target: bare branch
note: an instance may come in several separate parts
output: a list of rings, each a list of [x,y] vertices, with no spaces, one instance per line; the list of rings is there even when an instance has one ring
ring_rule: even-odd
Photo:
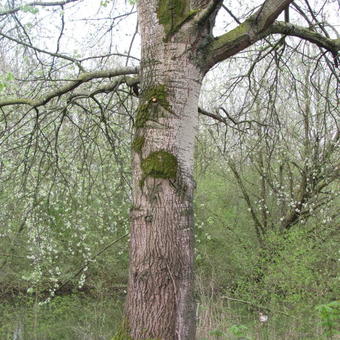
[[[209,2],[208,6],[200,11],[196,16],[194,20],[195,24],[200,24],[205,21],[212,16],[216,15],[217,10],[220,8],[223,2],[222,0],[213,0]]]
[[[266,30],[276,19],[283,10],[288,7],[291,2],[293,2],[293,0],[265,0],[258,12],[254,14],[256,26],[257,26],[257,32],[260,32]]]
[[[311,30],[307,28],[296,25],[289,23],[278,21],[274,23],[268,28],[267,33],[272,34],[279,33],[291,36],[295,36],[305,40],[307,40],[315,44],[320,47],[324,48],[331,51],[335,56],[340,49],[340,39],[331,39],[324,36],[317,32]]]
[[[134,74],[138,74],[140,68],[136,67],[128,67],[126,68],[119,68],[110,70],[91,72],[81,74],[78,78],[72,81],[68,84],[58,89],[47,94],[42,98],[37,100],[33,100],[26,98],[17,98],[0,101],[0,107],[18,104],[22,104],[29,105],[33,107],[38,107],[47,104],[50,100],[54,98],[59,97],[77,88],[82,84],[90,81],[94,79],[103,78],[108,78],[125,75]]]
[[[234,29],[216,38],[205,47],[204,52],[205,55],[203,68],[207,71],[215,64],[232,56],[271,34],[279,33],[298,37],[316,44],[321,47],[326,49],[336,56],[340,48],[340,39],[331,39],[321,34],[310,29],[283,22],[273,22],[278,16],[292,1],[288,0],[283,1],[277,0],[266,0],[258,11]]]
[[[56,290],[55,293],[61,291],[67,284],[71,282],[72,278],[73,279],[82,273],[89,264],[90,262],[94,260],[108,249],[120,241],[130,235],[127,233],[125,234],[111,242],[93,256],[90,260],[86,261],[86,263],[79,268],[77,272],[76,272],[69,278],[62,283],[60,285]]]
[[[78,65],[79,68],[83,71],[84,71],[83,67],[80,65],[80,61],[76,59],[63,54],[55,53],[44,50],[27,43],[14,38],[7,35],[2,32],[0,32],[0,36],[2,36],[7,39],[17,43],[18,44],[29,48],[32,49],[37,52],[49,55],[55,57],[67,60],[73,62]]]
[[[222,5],[222,8],[235,20],[238,24],[242,24],[241,23],[237,17],[224,5]]]
[[[139,84],[140,81],[138,77],[129,77],[123,76],[116,79],[116,80],[104,85],[97,88],[94,91],[90,92],[75,93],[71,95],[68,99],[68,100],[72,100],[73,98],[86,97],[92,97],[92,98],[96,95],[102,93],[108,93],[112,92],[120,85],[124,83],[128,86],[132,87],[135,85]]]
[[[243,197],[246,203],[247,203],[248,209],[252,217],[254,223],[256,234],[261,245],[263,241],[263,236],[265,232],[264,226],[261,223],[257,215],[250,196],[249,195],[247,190],[234,162],[229,158],[228,163],[228,165],[232,172],[242,192]]]
[[[290,315],[284,312],[276,310],[274,312],[273,310],[269,308],[264,306],[260,306],[244,300],[233,298],[227,296],[223,296],[220,298],[232,301],[234,301],[242,303],[247,304],[258,309],[263,310],[272,311],[274,313],[278,313],[284,315],[288,317],[292,317]]]
[[[206,48],[208,50],[204,68],[207,70],[217,63],[226,59],[234,55],[269,35],[279,33],[298,37],[302,39],[307,40],[321,47],[326,49],[336,56],[340,48],[340,39],[330,39],[324,36],[319,33],[306,28],[288,23],[278,21],[274,23],[265,31],[259,30],[256,24],[253,23],[253,16],[234,29],[213,40]]]
[[[214,119],[215,120],[216,120],[227,125],[227,122],[225,118],[219,115],[215,114],[212,113],[207,111],[200,107],[199,106],[198,111],[199,113]]]
[[[34,7],[36,6],[43,7],[62,6],[67,4],[70,3],[80,1],[78,0],[67,0],[63,1],[45,2],[37,2],[37,1],[26,4],[25,3],[25,7],[30,6]],[[7,10],[3,12],[0,12],[0,16],[4,16],[6,15],[13,14],[23,9],[23,6],[19,6],[12,9]]]

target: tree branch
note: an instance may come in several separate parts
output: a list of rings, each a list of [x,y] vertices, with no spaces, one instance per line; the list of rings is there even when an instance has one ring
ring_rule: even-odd
[[[241,23],[237,17],[224,5],[222,5],[222,8],[235,20],[238,24],[242,24]]]
[[[257,30],[257,26],[253,24],[253,16],[234,29],[213,40],[206,48],[207,54],[205,61],[204,69],[208,70],[217,63],[230,57],[250,46],[254,43],[272,34],[281,34],[298,37],[311,42],[331,52],[335,58],[340,49],[340,39],[330,39],[317,32],[311,30],[300,26],[288,23],[277,21],[270,26],[267,30],[263,31]]]
[[[216,38],[204,47],[203,51],[205,56],[204,60],[203,69],[207,71],[216,64],[234,55],[269,35],[279,33],[298,37],[316,44],[321,47],[326,49],[336,56],[340,48],[340,39],[330,39],[310,29],[284,22],[273,22],[278,16],[292,1],[288,0],[283,1],[277,0],[266,0],[258,11],[234,29]]]
[[[257,32],[260,32],[266,30],[276,19],[284,9],[288,7],[291,2],[293,2],[293,0],[265,0],[260,9],[252,16],[255,20],[256,28]]]
[[[64,1],[45,2],[37,2],[37,1],[26,4],[23,6],[19,6],[12,9],[7,10],[3,12],[0,12],[0,16],[2,16],[12,14],[17,12],[23,9],[23,7],[32,6],[48,7],[51,6],[62,6],[67,4],[70,3],[80,1],[78,0],[66,0]]]
[[[200,107],[199,106],[198,111],[199,113],[214,119],[215,120],[216,120],[227,125],[227,122],[225,118],[219,115],[215,114],[212,113],[207,111]]]
[[[92,97],[92,98],[98,94],[105,93],[109,93],[114,91],[117,87],[123,83],[130,87],[139,84],[140,81],[138,77],[131,77],[121,76],[120,78],[116,79],[116,80],[104,85],[97,88],[93,91],[91,92],[87,92],[75,93],[71,95],[68,99],[68,100],[72,100],[75,98],[83,97],[89,98],[87,97]]]
[[[215,16],[217,11],[221,6],[223,2],[223,0],[213,0],[209,2],[208,6],[200,11],[195,17],[194,22],[199,25],[203,23],[201,22],[204,22],[212,16]]]
[[[89,264],[93,261],[104,252],[115,244],[117,243],[129,235],[129,233],[127,233],[125,234],[117,239],[116,239],[107,245],[93,256],[92,257],[91,259],[87,260],[85,264],[80,267],[77,272],[76,272],[68,279],[62,283],[61,282],[60,286],[53,292],[56,293],[62,290],[62,288],[66,286],[73,279],[83,272],[85,268],[87,268]]]
[[[326,37],[315,31],[313,31],[307,28],[289,23],[277,21],[268,28],[267,32],[270,34],[274,34],[278,33],[287,35],[291,36],[295,36],[313,43],[320,47],[324,48],[336,55],[340,49],[340,39],[331,39]]]
[[[132,74],[138,74],[140,68],[136,67],[128,67],[126,68],[119,68],[110,70],[91,72],[81,74],[78,78],[72,81],[66,85],[55,90],[47,94],[42,98],[37,100],[33,100],[28,98],[16,98],[0,101],[0,108],[6,106],[12,105],[21,104],[29,105],[33,107],[38,107],[47,104],[52,98],[59,97],[75,89],[84,83],[99,78],[108,78],[125,75]]]
[[[261,223],[257,216],[256,212],[251,200],[250,196],[249,196],[245,186],[239,173],[236,168],[236,167],[234,163],[230,158],[228,161],[228,165],[234,175],[235,178],[242,192],[244,200],[245,200],[248,206],[248,209],[252,217],[254,224],[259,243],[262,245],[263,241],[263,236],[265,233],[265,231],[264,227]]]
[[[73,62],[83,71],[84,71],[83,67],[81,66],[80,61],[74,58],[62,54],[50,52],[39,48],[34,46],[30,44],[19,40],[9,36],[1,32],[0,31],[0,36],[2,36],[7,39],[12,41],[18,44],[29,48],[32,49],[37,52],[49,55],[55,57],[67,60]]]
[[[207,71],[216,64],[232,56],[245,49],[257,41],[269,35],[262,32],[260,33],[256,31],[256,24],[254,27],[254,16],[252,16],[239,25],[234,29],[216,38],[204,47],[203,54],[205,55],[203,69]]]
[[[244,300],[233,298],[225,296],[223,296],[220,298],[228,300],[242,303],[247,304],[251,306],[264,311],[264,310],[269,311],[274,313],[278,313],[284,315],[288,317],[292,317],[290,315],[284,312],[276,310],[273,310],[267,307],[258,305]]]

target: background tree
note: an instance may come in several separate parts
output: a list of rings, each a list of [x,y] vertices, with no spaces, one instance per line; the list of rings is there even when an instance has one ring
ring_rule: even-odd
[[[278,50],[274,49],[253,66],[250,60],[258,58],[244,53],[243,58],[250,66],[243,75],[226,82],[218,73],[210,75],[221,85],[212,91],[210,100],[203,104],[212,111],[199,110],[210,118],[204,119],[205,128],[200,128],[204,137],[199,145],[198,177],[200,184],[208,182],[209,172],[214,173],[216,183],[211,190],[203,185],[198,191],[199,202],[204,202],[204,208],[198,207],[199,219],[203,224],[200,241],[209,238],[200,248],[199,264],[214,278],[214,283],[205,282],[218,296],[222,285],[228,296],[243,296],[246,301],[256,304],[269,305],[279,303],[295,304],[305,299],[311,301],[317,296],[335,293],[331,287],[334,277],[325,275],[335,269],[335,254],[329,245],[338,239],[336,203],[337,192],[335,180],[338,172],[338,153],[336,149],[338,134],[336,119],[338,112],[336,101],[337,77],[331,72],[325,72],[321,64],[312,66],[304,53],[300,54],[295,45],[287,45],[285,53],[280,55],[282,63],[279,71],[275,62]],[[226,189],[221,189],[223,182],[234,181],[233,189],[227,188],[240,200],[237,205]],[[319,273],[328,277],[321,280],[330,284],[322,294],[314,284],[320,282]],[[239,280],[226,283],[224,279],[226,273],[222,268],[233,273],[238,272]],[[233,260],[236,267],[225,268],[225,256],[232,257],[233,252],[238,260]],[[231,252],[229,256],[222,252],[222,240],[230,240],[224,252]],[[290,49],[294,49],[295,57],[287,63],[286,57],[291,58]],[[236,94],[232,89],[236,81],[240,90]],[[282,224],[288,220],[287,216],[294,216],[290,224]],[[250,260],[252,264],[245,265],[245,256]],[[304,201],[300,204],[301,187]],[[306,153],[306,144],[310,146],[310,153]],[[303,280],[304,284],[298,283],[296,277]],[[218,191],[219,204],[214,197]],[[208,197],[215,203],[210,205]],[[320,174],[312,177],[311,172]],[[212,138],[213,144],[206,143]],[[233,244],[239,245],[235,251]],[[235,207],[230,211],[227,206]],[[305,140],[314,140],[310,144]],[[241,217],[246,212],[247,218]],[[217,258],[223,259],[219,264]],[[323,255],[318,252],[323,249]],[[313,292],[308,298],[308,292]],[[201,143],[208,149],[202,148]]]
[[[338,114],[336,94],[337,88],[337,77],[332,72],[326,76],[322,69],[322,63],[313,66],[302,54],[290,67],[284,61],[279,72],[270,57],[267,63],[252,65],[246,78],[240,81],[240,84],[250,82],[249,91],[237,95],[242,101],[242,105],[238,107],[227,87],[222,97],[221,106],[216,108],[217,115],[201,110],[205,114],[224,121],[226,131],[209,130],[217,146],[226,159],[227,163],[239,186],[251,216],[260,244],[269,230],[288,230],[299,222],[305,223],[309,217],[319,215],[321,208],[323,218],[327,219],[327,206],[337,194],[332,184],[338,176],[338,166],[336,149],[339,137],[339,130],[336,119]],[[275,75],[269,84],[265,74],[271,72]],[[257,175],[249,175],[249,166],[256,170]],[[223,101],[226,95],[230,98],[229,102]],[[226,146],[233,144],[233,148],[227,150]],[[283,90],[277,91],[277,86]]]

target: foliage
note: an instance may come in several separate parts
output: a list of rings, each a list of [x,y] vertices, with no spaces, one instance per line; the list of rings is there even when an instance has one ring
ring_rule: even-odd
[[[23,5],[25,6],[21,6],[21,10],[26,13],[37,14],[39,11],[39,9],[33,6],[27,5]]]
[[[2,303],[0,309],[0,317],[1,321],[0,332],[0,339],[13,339],[16,334],[23,339],[52,340],[63,339],[77,339],[81,340],[86,339],[109,339],[115,331],[114,327],[118,325],[121,314],[121,303],[119,297],[111,298],[102,296],[90,297],[83,294],[76,294],[78,295],[59,296],[53,299],[50,303],[41,305],[36,302],[34,298],[21,297],[10,303]]]
[[[14,76],[12,72],[8,72],[8,73],[4,75],[0,75],[0,92],[4,90],[8,85],[8,83],[14,80]]]
[[[229,332],[236,336],[241,337],[243,337],[245,340],[248,339],[250,340],[250,338],[246,335],[248,331],[248,328],[244,325],[233,325],[229,328]]]
[[[340,301],[333,301],[329,303],[316,306],[316,310],[320,313],[319,314],[321,321],[321,323],[324,328],[324,333],[327,337],[331,337],[336,334],[340,334],[340,331],[336,328],[340,320]]]

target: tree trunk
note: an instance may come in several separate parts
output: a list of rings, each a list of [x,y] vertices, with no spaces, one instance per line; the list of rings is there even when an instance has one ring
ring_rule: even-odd
[[[139,24],[142,40],[141,91],[139,108],[135,120],[135,134],[133,144],[133,201],[130,252],[130,264],[128,294],[126,311],[130,333],[133,339],[189,340],[195,338],[195,306],[193,296],[193,261],[194,251],[193,192],[194,188],[193,173],[193,162],[194,142],[198,118],[198,101],[203,73],[195,61],[197,57],[194,47],[200,33],[181,30],[181,34],[171,36],[175,17],[170,17],[171,23],[162,25],[162,11],[155,0],[139,1]],[[185,0],[183,11],[187,10]]]

